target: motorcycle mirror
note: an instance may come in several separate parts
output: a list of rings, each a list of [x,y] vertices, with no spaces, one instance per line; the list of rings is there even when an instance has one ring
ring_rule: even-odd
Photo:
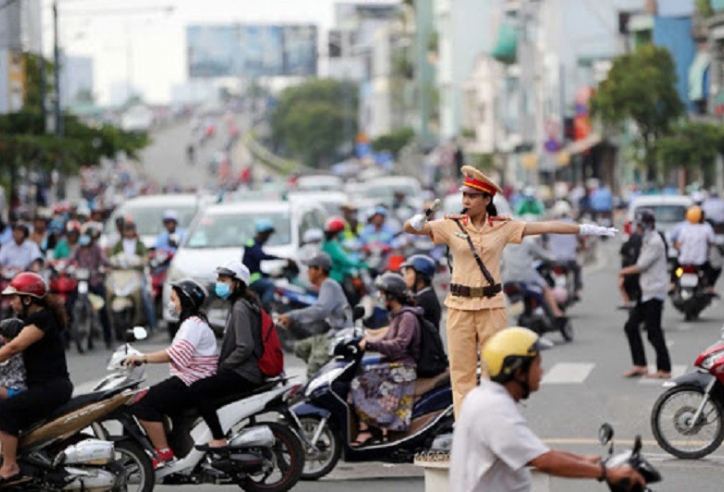
[[[353,321],[356,321],[363,318],[365,315],[365,311],[366,313],[365,307],[361,305],[358,305],[354,307],[353,312]]]
[[[613,439],[614,431],[612,426],[607,423],[603,423],[599,429],[598,433],[598,437],[599,441],[602,445],[606,445]]]
[[[633,455],[638,455],[642,447],[642,442],[641,437],[640,435],[636,435],[634,442],[633,453]]]
[[[148,334],[147,330],[141,326],[136,326],[126,332],[126,340],[129,342],[143,340],[147,338]]]

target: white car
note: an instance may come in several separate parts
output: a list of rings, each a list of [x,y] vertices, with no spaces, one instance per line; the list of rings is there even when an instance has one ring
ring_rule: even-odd
[[[344,186],[343,180],[338,176],[321,174],[323,175],[312,175],[300,176],[297,180],[296,188],[300,191],[320,192],[327,191],[341,191]]]
[[[115,220],[119,217],[131,217],[136,224],[138,233],[145,246],[150,247],[155,245],[157,237],[163,230],[162,216],[165,210],[174,210],[178,215],[180,228],[185,229],[189,226],[199,209],[214,201],[215,197],[190,194],[169,194],[167,195],[146,195],[133,198],[125,201],[114,211],[110,218],[106,221],[100,241],[101,247],[112,247],[120,238],[116,229]]]
[[[324,207],[328,216],[339,216],[341,213],[341,206],[350,200],[346,193],[338,191],[319,191],[315,192],[301,191],[294,191],[288,193],[287,198],[292,201],[311,202],[318,203]]]
[[[656,222],[656,229],[664,233],[668,244],[669,260],[676,258],[677,252],[672,243],[671,234],[676,225],[682,223],[686,220],[686,212],[694,203],[691,197],[683,195],[643,195],[634,198],[629,204],[626,220],[623,227],[623,238],[625,242],[633,231],[634,224],[633,224],[637,211],[644,209],[649,209],[653,211]]]
[[[184,240],[173,258],[163,290],[163,306],[170,300],[170,283],[186,278],[192,278],[208,288],[210,300],[207,311],[210,323],[216,330],[224,327],[228,306],[213,295],[213,285],[216,278],[215,269],[232,260],[242,258],[244,245],[255,236],[255,221],[262,218],[271,220],[276,230],[264,248],[269,254],[297,260],[304,233],[312,229],[323,229],[326,213],[321,205],[308,201],[302,202],[290,200],[286,201],[235,202],[209,206],[198,215],[189,229]],[[279,262],[270,261],[261,263],[264,271],[272,272]],[[164,311],[164,319],[168,322],[175,322],[173,317]]]
[[[361,196],[365,199],[391,206],[393,201],[395,192],[400,191],[404,192],[406,199],[412,208],[416,210],[421,210],[424,203],[424,199],[421,184],[416,178],[407,176],[384,176],[366,181],[361,187]]]

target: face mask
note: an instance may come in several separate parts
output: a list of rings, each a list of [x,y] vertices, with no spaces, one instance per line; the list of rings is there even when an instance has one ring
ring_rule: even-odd
[[[169,301],[166,306],[167,313],[171,316],[173,317],[177,314],[176,309],[175,303],[173,301]]]
[[[91,240],[92,239],[88,236],[83,235],[85,236],[81,236],[79,240],[79,244],[82,246],[87,246],[90,244]]]
[[[220,298],[226,300],[231,294],[230,286],[226,283],[220,282],[215,283],[215,294]]]

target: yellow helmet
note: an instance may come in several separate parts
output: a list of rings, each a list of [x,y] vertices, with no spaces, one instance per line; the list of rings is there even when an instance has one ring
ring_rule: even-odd
[[[703,214],[702,209],[698,206],[691,206],[686,213],[686,218],[689,223],[696,224],[701,223],[702,215]]]
[[[545,350],[551,346],[551,342],[541,339],[538,334],[529,329],[521,327],[510,327],[502,330],[491,337],[482,349],[482,359],[488,371],[491,380],[500,383],[504,383],[512,379],[516,371],[535,358],[541,350]]]

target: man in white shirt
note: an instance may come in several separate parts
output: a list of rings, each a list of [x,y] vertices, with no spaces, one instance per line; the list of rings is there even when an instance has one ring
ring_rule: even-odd
[[[527,492],[532,490],[532,480],[528,467],[532,466],[545,473],[568,478],[592,478],[618,484],[626,478],[633,485],[646,485],[643,477],[628,465],[608,469],[598,456],[588,456],[550,449],[534,434],[521,414],[517,404],[539,388],[542,374],[540,351],[551,346],[527,328],[514,327],[504,329],[493,335],[483,348],[482,357],[490,376],[490,380],[482,379],[480,385],[468,393],[463,402],[461,413],[454,430],[450,471],[450,490],[457,492]]]
[[[13,269],[19,272],[31,269],[37,261],[42,263],[42,254],[37,244],[29,239],[29,229],[27,225],[20,223],[13,225],[13,241],[4,244],[0,249],[0,267],[4,269]]]
[[[688,209],[686,216],[688,223],[683,226],[679,232],[677,241],[675,246],[679,252],[678,257],[678,261],[679,265],[694,265],[700,268],[707,278],[707,292],[713,293],[714,286],[710,281],[712,278],[712,268],[708,261],[710,245],[715,244],[716,239],[712,228],[710,224],[704,222],[704,215],[702,209],[696,205]]]

